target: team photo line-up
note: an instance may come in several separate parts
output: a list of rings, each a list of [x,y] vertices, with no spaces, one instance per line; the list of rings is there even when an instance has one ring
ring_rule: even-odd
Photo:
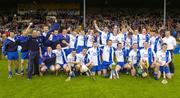
[[[107,27],[99,28],[98,24],[95,20],[92,22],[93,26],[92,28],[87,30],[87,32],[80,26],[73,30],[69,30],[72,28],[62,28],[61,31],[63,32],[59,32],[59,25],[56,18],[54,18],[54,24],[50,27],[45,25],[43,28],[43,32],[41,32],[32,27],[34,23],[29,23],[29,25],[19,36],[13,32],[11,32],[4,41],[2,48],[2,51],[8,61],[8,78],[12,78],[13,74],[12,68],[15,68],[15,75],[23,75],[27,72],[27,80],[31,79],[33,75],[38,75],[42,76],[48,74],[48,72],[53,72],[56,76],[61,71],[68,75],[66,81],[72,80],[71,78],[82,75],[91,76],[94,80],[96,75],[101,75],[106,78],[115,79],[119,79],[122,73],[129,74],[132,76],[136,76],[144,78],[148,76],[151,76],[158,80],[162,76],[170,80],[174,74],[173,51],[176,46],[176,41],[174,37],[172,37],[169,30],[164,30],[165,37],[163,37],[159,34],[159,30],[153,29],[153,28],[149,31],[144,28],[141,30],[133,29],[126,24],[121,27],[116,26],[116,25],[111,28]],[[19,58],[21,59],[21,63],[18,62]],[[159,29],[165,29],[164,27]],[[15,67],[12,66],[15,65]]]

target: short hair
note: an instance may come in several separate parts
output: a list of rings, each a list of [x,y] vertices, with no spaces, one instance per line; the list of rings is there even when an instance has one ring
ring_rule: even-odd
[[[167,43],[163,43],[162,46],[167,45]]]

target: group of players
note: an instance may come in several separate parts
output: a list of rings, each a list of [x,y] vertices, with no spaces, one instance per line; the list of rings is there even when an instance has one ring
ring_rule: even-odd
[[[15,35],[12,31],[10,34],[5,40],[2,48],[3,54],[7,57],[8,61],[8,68],[9,74],[8,78],[12,78],[12,64],[15,63],[15,74],[20,76],[20,73],[24,76],[24,69],[27,69],[27,76],[30,80],[32,75],[38,75],[42,76],[48,73],[49,71],[55,73],[57,76],[60,71],[62,71],[67,74],[68,78],[65,80],[68,81],[72,79],[70,78],[82,75],[92,76],[94,80],[96,73],[103,76],[111,79],[115,78],[119,78],[119,73],[129,73],[133,76],[140,76],[145,78],[149,75],[155,76],[155,79],[159,79],[164,71],[165,75],[169,79],[173,76],[174,70],[173,64],[171,67],[169,66],[172,61],[172,51],[169,51],[169,47],[173,49],[176,45],[176,40],[174,39],[169,41],[166,39],[170,37],[170,31],[165,31],[165,37],[163,38],[160,37],[156,30],[152,29],[149,33],[145,28],[138,32],[138,29],[132,30],[129,26],[119,29],[119,26],[114,26],[110,33],[109,27],[104,27],[103,30],[100,30],[96,22],[97,21],[93,21],[94,29],[89,29],[86,33],[81,29],[77,29],[72,31],[67,29],[62,29],[62,33],[59,33],[57,20],[50,29],[47,25],[43,27],[43,32],[35,30],[30,30],[32,23],[30,23],[26,30],[23,31],[21,35]],[[18,71],[18,65],[19,53],[21,57],[21,72]],[[28,65],[25,67],[26,63]]]

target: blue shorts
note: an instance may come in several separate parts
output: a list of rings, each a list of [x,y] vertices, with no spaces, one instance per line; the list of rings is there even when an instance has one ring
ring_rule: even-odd
[[[80,53],[84,48],[84,46],[78,46],[77,49],[77,51],[75,52]]]
[[[18,52],[17,51],[15,52],[7,52],[7,59],[10,60],[18,60]]]
[[[124,62],[117,62],[117,65],[121,67],[124,67],[126,63]]]
[[[171,72],[170,71],[170,70],[168,66],[162,67],[164,66],[160,66],[159,71],[160,69],[160,71],[162,74],[164,70],[166,74]]]
[[[110,62],[103,61],[102,64],[102,69],[108,69],[109,65],[113,64]]]
[[[93,66],[91,69],[92,73],[93,72],[101,71],[101,66],[100,65],[98,66]]]
[[[26,58],[27,60],[29,55],[28,52],[21,52],[21,59],[25,60]]]

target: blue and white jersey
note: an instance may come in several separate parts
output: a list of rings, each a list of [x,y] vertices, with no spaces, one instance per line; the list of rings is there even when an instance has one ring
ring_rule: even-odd
[[[56,64],[65,64],[67,60],[65,53],[63,50],[56,50],[58,49],[51,51],[56,54]]]
[[[113,35],[109,32],[107,33],[103,32],[100,32],[101,39],[102,45],[106,45],[108,40],[109,40],[111,35]]]
[[[87,52],[88,53],[88,57],[90,61],[91,63],[92,61],[92,65],[95,66],[100,66],[101,64],[101,49],[100,48],[96,48],[92,47],[93,48],[89,48]]]
[[[88,54],[84,55],[81,53],[77,54],[77,56],[76,62],[77,62],[81,64],[81,66],[85,66],[88,62],[88,55],[86,55]]]
[[[69,34],[70,38],[70,42],[69,45],[70,43],[70,48],[76,48],[75,44],[76,36],[74,36],[71,34]]]
[[[115,37],[115,35],[111,35],[110,38],[111,41],[112,39],[112,46],[115,48],[117,48],[118,38],[117,34]]]
[[[94,36],[92,35],[87,35],[87,45],[85,46],[90,47],[92,47],[94,39]]]
[[[67,62],[70,66],[74,67],[74,63],[72,62],[76,62],[77,56],[72,56],[74,55],[70,54],[67,56]]]
[[[114,56],[115,50],[112,46],[110,47],[106,45],[106,46],[103,47],[102,50],[103,53],[102,56],[103,61],[114,63]]]
[[[115,54],[117,62],[125,62],[126,54],[124,50],[122,49],[117,49],[115,52]]]
[[[140,58],[141,60],[145,60],[149,62],[150,65],[153,61],[153,60],[156,56],[155,52],[150,48],[146,49],[144,48],[140,50]]]
[[[149,41],[151,48],[153,49],[155,53],[160,50],[161,50],[161,46],[160,39],[158,37],[152,36]]]
[[[132,38],[127,37],[125,43],[125,49],[129,49],[128,50],[131,48],[133,41],[132,43]]]
[[[161,61],[161,66],[170,61],[171,61],[171,53],[168,51],[164,52],[161,50],[159,51],[157,51],[156,56],[157,59],[160,63]]]
[[[139,50],[137,50],[135,51],[134,49],[130,51],[128,60],[131,62],[133,63],[131,64],[135,64],[139,63],[140,55],[140,54]]]
[[[85,44],[85,36],[83,35],[78,35],[77,37],[76,35],[76,40],[75,40],[77,43],[76,47],[79,46],[84,46]]]
[[[144,47],[143,44],[145,42],[149,42],[149,35],[145,34],[147,35],[139,34],[140,39],[139,37],[140,41],[139,42],[139,47]]]
[[[124,44],[123,44],[125,40],[124,41],[124,37],[122,33],[120,33],[117,35],[117,39],[120,44],[121,42],[124,47]]]
[[[134,35],[133,33],[132,38],[132,43],[137,43],[138,45],[139,48],[140,37],[140,34]]]

